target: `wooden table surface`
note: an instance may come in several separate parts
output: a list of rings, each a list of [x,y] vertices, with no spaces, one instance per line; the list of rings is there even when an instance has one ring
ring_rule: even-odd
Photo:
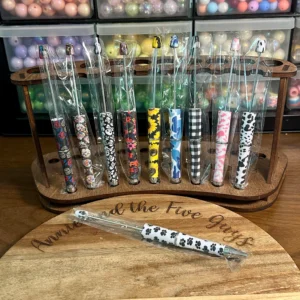
[[[0,164],[0,257],[15,243],[27,233],[42,223],[55,216],[54,214],[44,210],[40,204],[31,173],[31,164],[35,156],[35,153],[32,141],[30,137],[0,137],[0,147],[1,151]],[[273,206],[263,211],[252,213],[240,213],[240,214],[259,226],[279,242],[295,261],[296,265],[300,268],[300,181],[300,134],[296,133],[290,134],[282,134],[280,148],[289,157],[289,163],[285,181],[283,185],[277,201]],[[53,138],[41,138],[42,149],[44,153],[55,151],[55,144]],[[270,141],[272,135],[265,134],[262,141]]]

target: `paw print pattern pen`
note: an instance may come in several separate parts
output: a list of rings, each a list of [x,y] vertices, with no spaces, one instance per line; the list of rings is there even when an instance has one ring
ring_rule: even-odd
[[[91,145],[90,141],[86,115],[81,113],[81,104],[79,101],[79,97],[77,89],[77,84],[75,76],[75,65],[73,60],[74,50],[72,44],[66,44],[66,56],[68,60],[67,67],[70,67],[70,79],[73,99],[75,99],[75,106],[77,113],[74,117],[73,120],[75,132],[78,141],[79,149],[81,156],[84,173],[84,182],[87,188],[92,189],[96,187],[96,182],[93,168],[92,157]]]
[[[256,119],[256,113],[252,112],[255,95],[256,90],[258,82],[258,70],[260,62],[261,54],[265,51],[266,45],[266,40],[259,39],[255,50],[258,55],[255,73],[255,80],[252,91],[252,96],[251,103],[249,107],[247,112],[243,112],[242,116],[242,120],[240,136],[240,142],[238,159],[238,163],[235,181],[234,186],[238,189],[245,189],[247,182],[246,182],[249,166],[249,161],[252,145],[254,134]]]
[[[157,79],[156,81],[158,71],[157,64],[157,53],[159,48],[161,48],[161,38],[158,36],[154,36],[152,44],[153,51],[152,72],[153,83],[152,86],[152,101],[148,110],[148,131],[149,153],[149,181],[154,184],[159,182],[159,151],[160,145],[161,123],[161,112],[160,108],[156,104],[156,93]],[[159,85],[160,90],[162,85]]]
[[[74,209],[74,212],[71,217],[81,223],[107,231],[112,233],[119,234],[150,242],[157,242],[158,244],[175,246],[179,248],[197,251],[203,254],[224,258],[229,262],[232,261],[239,263],[248,256],[247,253],[226,245],[182,233],[177,231],[154,225],[148,224],[149,223],[142,224],[130,221],[103,213],[101,214],[79,209]]]
[[[45,90],[45,94],[48,95],[47,99],[49,104],[48,109],[55,138],[59,157],[62,165],[66,186],[66,191],[69,193],[73,193],[77,190],[73,172],[73,164],[68,131],[60,101],[58,99],[59,92],[57,86],[51,82],[51,75],[53,67],[50,63],[49,55],[47,46],[39,45],[39,57],[43,62],[41,69],[41,73],[46,73],[47,80],[47,84],[44,86]]]
[[[169,47],[173,49],[173,105],[174,109],[169,109],[170,138],[171,150],[171,182],[176,184],[181,182],[181,144],[183,132],[182,110],[177,108],[176,102],[177,98],[176,92],[177,86],[177,70],[178,72],[177,63],[178,59],[177,54],[177,49],[179,45],[178,37],[176,35],[172,35]]]

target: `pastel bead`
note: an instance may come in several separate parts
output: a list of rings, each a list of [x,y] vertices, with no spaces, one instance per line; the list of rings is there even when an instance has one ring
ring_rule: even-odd
[[[27,6],[28,6],[34,2],[34,0],[22,0],[22,3],[26,5]]]
[[[220,33],[216,33],[214,36],[214,41],[216,45],[222,45],[227,39],[227,34],[223,32],[218,32]]]
[[[56,13],[56,12],[50,4],[45,4],[47,5],[42,5],[42,10],[44,15],[48,17],[53,17]]]
[[[80,5],[79,3],[78,10],[78,14],[83,17],[87,17],[91,15],[91,9],[89,4],[87,3],[81,3]]]
[[[278,3],[276,0],[275,2],[271,2],[270,4],[270,8],[269,6],[270,11],[275,11],[277,9]]]
[[[51,37],[47,37],[47,44],[53,47],[55,47],[61,44],[61,41],[59,37],[55,36],[49,36]]]
[[[128,15],[132,17],[136,16],[139,12],[139,8],[137,4],[133,3],[128,3],[127,5],[126,3],[125,10],[125,11],[127,14]]]
[[[212,40],[212,35],[210,33],[204,32],[203,34],[202,32],[199,36],[200,45],[204,45],[202,46],[210,44]]]
[[[44,5],[50,4],[51,2],[51,0],[40,0],[40,3]]]
[[[16,57],[24,59],[27,55],[27,47],[23,45],[19,45],[14,48],[14,52]]]
[[[265,12],[269,10],[270,5],[268,1],[262,1],[259,5],[259,7],[260,11]]]
[[[72,44],[74,46],[76,43],[76,39],[74,37],[70,36],[66,36],[62,38],[62,44],[64,45],[68,44]]]
[[[22,44],[22,39],[18,37],[9,37],[8,40],[9,44],[14,47],[18,45]]]
[[[249,5],[245,2],[239,2],[238,7],[237,5],[237,10],[241,13],[243,13],[247,10],[248,6]]]
[[[10,64],[12,68],[12,69],[17,70],[19,70],[23,68],[23,60],[19,58],[15,57],[13,57],[10,62]]]
[[[39,53],[38,46],[36,45],[31,45],[28,49],[28,54],[31,58],[35,59],[39,58]]]
[[[83,47],[82,46],[81,44],[75,44],[73,48],[74,48],[74,55],[76,56],[80,56],[82,52]]]
[[[284,31],[280,30],[279,31],[275,31],[273,34],[274,39],[278,40],[281,45],[285,40],[285,35]]]
[[[300,85],[297,85],[297,88],[300,95]]]
[[[211,14],[212,14],[216,13],[218,9],[218,5],[214,2],[210,2],[207,6],[207,12]]]
[[[198,12],[198,14],[202,14],[206,13],[207,6],[205,5],[200,4],[200,5],[197,6]]]
[[[31,16],[35,18],[37,18],[42,15],[42,10],[41,6],[35,3],[33,3],[28,6],[28,14]]]
[[[88,46],[94,45],[94,38],[91,36],[82,36],[80,39],[82,44],[83,43],[86,45],[90,45]]]
[[[27,16],[28,10],[27,12],[27,7],[26,5],[22,3],[17,3],[19,4],[16,4],[15,8],[15,12],[17,16],[21,18],[25,18]]]
[[[256,12],[257,11],[259,7],[259,3],[256,1],[250,1],[248,5],[248,7],[249,11],[254,12]]]
[[[282,0],[280,1],[279,1],[278,5],[278,9],[281,11],[287,11],[290,7],[290,2],[287,0]]]
[[[221,3],[219,3],[218,6],[218,11],[221,13],[225,13],[227,12],[229,7],[228,4],[229,3],[223,2]]]
[[[164,10],[167,15],[172,15],[176,14],[178,7],[177,3],[175,1],[171,0],[167,0],[165,4],[164,5]]]
[[[289,89],[289,93],[290,97],[293,97],[294,98],[298,96],[299,94],[299,92],[297,88],[295,87],[293,87]]]
[[[52,6],[54,10],[59,11],[63,10],[65,8],[65,4],[64,0],[52,0],[51,2],[51,6]]]
[[[278,50],[274,52],[273,57],[273,58],[278,59],[284,59],[285,57],[285,51],[282,49],[278,49]]]
[[[27,57],[25,58],[23,64],[24,62],[24,67],[29,68],[27,67],[32,67],[36,65],[36,60],[31,58],[32,57]]]
[[[64,9],[67,16],[72,17],[76,16],[78,11],[77,6],[75,3],[68,3],[66,4]]]
[[[152,3],[152,10],[154,14],[161,14],[163,12],[164,6],[162,2],[161,1],[157,1],[157,2]]]
[[[12,11],[15,7],[16,6],[16,2],[13,0],[3,0],[2,2],[2,6],[4,10],[8,11]]]

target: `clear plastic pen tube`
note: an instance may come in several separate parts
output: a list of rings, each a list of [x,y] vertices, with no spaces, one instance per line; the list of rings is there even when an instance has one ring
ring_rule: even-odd
[[[135,222],[119,217],[113,216],[105,212],[90,211],[79,208],[74,208],[74,212],[70,215],[71,219],[79,222],[108,232],[122,235],[133,239],[144,240],[148,242],[153,242],[157,245],[168,246],[174,247],[180,251],[182,249],[194,251],[202,254],[226,259],[230,267],[235,267],[241,263],[248,255],[247,253],[224,244],[193,236],[177,231],[152,224]]]

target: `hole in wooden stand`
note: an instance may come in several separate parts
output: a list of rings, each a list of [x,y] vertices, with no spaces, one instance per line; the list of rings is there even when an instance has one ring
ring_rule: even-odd
[[[265,159],[267,156],[263,153],[259,153],[258,156],[259,159]]]
[[[217,153],[216,152],[216,150],[212,148],[211,147],[208,151],[208,153],[213,154]]]
[[[148,150],[147,148],[141,148],[140,151],[141,153],[145,153],[149,151]]]
[[[59,161],[59,159],[58,158],[55,158],[51,159],[47,162],[50,164],[58,163]]]

